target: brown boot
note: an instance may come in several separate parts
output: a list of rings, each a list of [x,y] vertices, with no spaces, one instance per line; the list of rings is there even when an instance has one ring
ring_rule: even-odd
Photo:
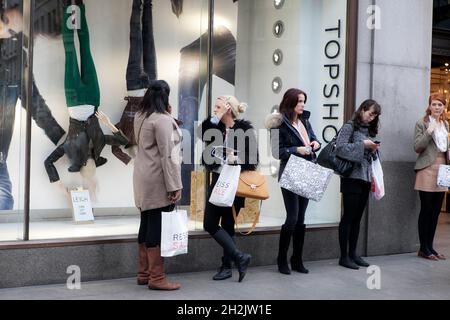
[[[156,290],[177,290],[182,286],[177,283],[172,283],[168,282],[164,272],[164,260],[160,253],[160,247],[155,247],[153,248],[147,248],[147,252],[149,267],[149,278],[148,285],[149,289]]]
[[[137,284],[140,285],[148,285],[149,277],[149,268],[147,254],[147,249],[145,245],[145,243],[141,244],[139,244],[139,253],[138,251],[139,257],[139,263],[137,279]]]

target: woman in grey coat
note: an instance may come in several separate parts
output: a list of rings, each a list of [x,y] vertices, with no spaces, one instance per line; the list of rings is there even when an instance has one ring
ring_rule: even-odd
[[[379,118],[381,111],[380,105],[375,100],[365,100],[354,114],[352,121],[344,125],[339,134],[336,142],[337,156],[354,163],[352,173],[347,177],[341,177],[341,191],[343,195],[343,208],[344,212],[339,227],[339,238],[341,253],[339,264],[344,267],[357,270],[360,266],[368,268],[369,264],[356,254],[357,243],[359,235],[360,223],[371,190],[372,176],[372,172],[371,165],[376,156],[380,144],[371,140],[378,134]]]

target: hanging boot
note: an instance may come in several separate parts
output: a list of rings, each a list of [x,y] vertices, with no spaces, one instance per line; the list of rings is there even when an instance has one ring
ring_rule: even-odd
[[[139,262],[137,280],[137,284],[140,285],[148,285],[149,279],[149,268],[147,254],[147,249],[145,245],[145,243],[141,244],[139,244],[138,257],[139,255]]]
[[[147,253],[149,268],[149,277],[148,288],[154,290],[177,290],[182,286],[177,283],[172,283],[168,281],[165,275],[164,268],[164,260],[160,253],[160,246],[152,248],[147,248]]]
[[[241,252],[237,249],[235,244],[231,236],[223,229],[219,229],[219,231],[215,233],[212,237],[216,240],[234,261],[237,268],[239,272],[239,282],[242,282],[246,274],[247,269],[251,259],[251,255]]]
[[[301,273],[308,274],[309,270],[304,267],[302,258],[305,235],[306,225],[300,225],[302,226],[297,226],[294,232],[293,237],[293,254],[290,261],[292,270],[294,270]]]
[[[292,235],[292,231],[288,230],[285,226],[282,226],[280,234],[279,247],[278,255],[277,257],[277,261],[278,269],[280,273],[288,275],[291,274],[291,271],[288,264],[287,258],[288,250],[289,248]]]

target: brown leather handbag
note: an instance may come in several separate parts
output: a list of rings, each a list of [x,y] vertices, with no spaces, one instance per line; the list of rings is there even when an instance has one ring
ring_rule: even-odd
[[[261,200],[261,206],[263,200],[267,200],[269,198],[269,194],[267,182],[266,177],[256,171],[244,171],[240,175],[236,196],[246,198]],[[248,232],[244,234],[239,230],[236,210],[233,205],[232,210],[237,229],[240,233],[244,235],[248,235],[252,233],[256,227],[257,222],[259,221],[260,212],[256,215],[254,220],[252,226]]]
[[[269,198],[269,194],[267,182],[265,177],[257,171],[244,171],[240,175],[236,196],[241,197],[260,200],[266,200]]]

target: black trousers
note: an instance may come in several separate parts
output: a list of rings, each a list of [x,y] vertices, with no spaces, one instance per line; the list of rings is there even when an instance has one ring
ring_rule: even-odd
[[[356,251],[360,228],[360,224],[368,199],[371,189],[371,184],[362,180],[350,179],[345,179],[341,184],[341,189],[343,196],[343,208],[344,212],[339,227],[339,238],[341,253],[341,257],[347,257],[348,255],[351,257],[356,256]]]
[[[140,225],[138,236],[138,243],[140,244],[145,243],[147,248],[153,248],[161,245],[161,231],[162,209],[155,209],[141,212],[141,216]]]
[[[133,0],[132,12],[130,20],[130,46],[128,64],[126,73],[127,87],[128,90],[136,90],[146,88],[149,86],[150,80],[155,80],[157,77],[156,66],[156,53],[153,30],[152,0]]]
[[[281,188],[282,193],[287,214],[285,223],[282,228],[293,232],[297,228],[302,227],[305,223],[305,215],[309,201],[309,200],[283,188]]]
[[[446,192],[427,192],[421,191],[419,192],[421,203],[421,208],[419,216],[418,225],[420,244],[420,251],[427,255],[436,254],[433,247],[433,243],[436,230],[443,200]]]
[[[204,230],[208,232],[211,235],[215,235],[222,227],[232,238],[235,234],[235,225],[234,218],[232,212],[232,208],[223,207],[219,207],[211,204],[208,200],[211,195],[213,189],[220,175],[217,173],[212,173],[212,181],[211,186],[208,192],[207,202],[206,204],[204,216]],[[240,209],[245,206],[245,198],[236,197],[234,203],[237,216],[239,213]]]

